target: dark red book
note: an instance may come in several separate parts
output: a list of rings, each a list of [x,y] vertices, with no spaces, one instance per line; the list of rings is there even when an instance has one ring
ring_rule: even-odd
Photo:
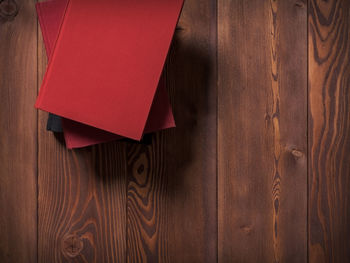
[[[52,1],[42,2],[37,4],[37,10],[45,44],[48,55],[50,58],[51,51],[59,30],[60,21],[62,21],[63,15],[68,2],[67,0],[50,0]],[[81,147],[107,141],[118,139],[122,137],[115,134],[92,127],[81,123],[66,119],[63,119],[64,132],[68,148]],[[149,115],[146,124],[144,131],[146,133],[175,126],[175,124],[166,92],[164,78],[159,83]]]
[[[70,0],[65,9],[65,13],[58,37],[54,47],[37,101],[35,106],[41,109],[75,121],[126,137],[138,140],[142,137],[160,78],[162,70],[182,6],[183,0],[133,0],[129,1],[113,0]]]

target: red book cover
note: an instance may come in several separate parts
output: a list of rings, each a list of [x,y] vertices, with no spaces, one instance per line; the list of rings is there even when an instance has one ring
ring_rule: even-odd
[[[102,129],[106,131],[134,139],[139,140],[143,134],[168,50],[183,2],[182,0],[133,0],[129,1],[109,0],[94,1],[88,0],[70,0],[65,10],[65,14],[61,27],[36,104],[36,107],[61,116]]]
[[[50,0],[45,2],[37,3],[36,7],[45,45],[47,51],[48,57],[50,56],[53,44],[58,35],[60,23],[61,23],[68,0]],[[77,148],[122,138],[123,137],[77,122],[63,118],[63,125],[66,142],[68,148]],[[173,117],[165,86],[164,78],[161,78],[155,96],[145,128],[145,133],[152,132],[163,129],[174,127],[175,123]]]
[[[42,33],[46,51],[48,57],[51,55],[53,47],[58,35],[60,26],[62,22],[64,15],[65,10],[67,6],[69,0],[49,0],[45,2],[41,2],[36,4],[36,9],[38,16],[40,26]]]

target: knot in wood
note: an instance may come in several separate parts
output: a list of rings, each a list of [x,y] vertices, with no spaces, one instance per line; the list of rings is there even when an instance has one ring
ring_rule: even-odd
[[[249,235],[252,231],[253,228],[252,225],[244,225],[240,226],[240,228],[245,234]]]
[[[83,248],[83,243],[81,239],[76,235],[66,235],[62,240],[62,253],[67,256],[72,258],[75,257],[80,254],[80,253]]]
[[[17,16],[19,9],[19,8],[15,0],[0,0],[0,16],[1,20],[9,21],[13,19]]]
[[[143,173],[145,169],[144,164],[140,164],[138,168],[137,169],[138,174],[142,174]]]
[[[303,8],[306,4],[304,0],[298,0],[295,2],[295,6],[301,8]]]
[[[299,159],[299,158],[303,157],[303,153],[300,151],[296,149],[293,149],[291,152],[295,159]]]

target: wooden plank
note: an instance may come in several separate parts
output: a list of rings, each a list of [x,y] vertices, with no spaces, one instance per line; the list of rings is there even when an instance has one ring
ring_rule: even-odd
[[[306,158],[307,144],[307,23],[307,7],[302,1],[218,0],[218,7],[218,144],[218,256],[219,262],[307,262],[307,162]]]
[[[310,0],[309,6],[309,139],[309,241],[309,261],[313,263],[332,262],[348,262],[350,257],[350,208],[349,204],[350,196],[350,112],[349,104],[350,96],[350,2],[346,0],[330,1],[322,1]]]
[[[0,5],[0,98],[0,203],[1,210],[0,217],[0,262],[36,262],[37,254],[37,217],[36,182],[37,160],[36,152],[37,124],[37,116],[34,106],[36,96],[37,70],[37,61],[36,57],[37,51],[37,24],[34,6],[34,1],[8,1],[2,1]]]
[[[38,262],[126,262],[126,188],[127,184],[125,166],[125,143],[116,142],[72,151],[65,148],[62,136],[56,136],[52,133],[46,131],[47,113],[39,112],[38,160],[39,164],[38,179],[39,193],[38,216]],[[46,67],[46,57],[40,31],[39,33],[39,78],[40,84]]]
[[[217,257],[216,185],[216,0],[186,0],[173,43],[168,60],[166,70],[168,86],[174,112],[177,127],[168,131],[159,133],[153,138],[152,145],[148,146],[129,145],[128,150],[128,232],[128,262],[215,262]]]

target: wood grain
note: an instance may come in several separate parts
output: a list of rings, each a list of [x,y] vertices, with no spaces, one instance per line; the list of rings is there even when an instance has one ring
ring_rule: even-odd
[[[345,0],[333,1],[316,1],[312,0],[309,4],[309,188],[310,192],[309,203],[309,259],[311,263],[334,262],[350,262],[350,208],[349,204],[350,196],[350,113],[349,105],[350,93],[350,2]]]
[[[126,178],[125,143],[116,142],[72,151],[65,148],[63,136],[56,136],[52,133],[46,131],[47,113],[39,112],[39,125],[38,156],[39,160],[38,181],[39,194],[38,199],[38,262],[125,262],[126,258],[126,190],[127,182]],[[39,33],[38,51],[39,63],[39,84],[46,69],[46,57],[40,31]]]
[[[37,132],[37,114],[33,106],[36,97],[37,73],[37,50],[36,46],[37,40],[37,23],[34,11],[34,1],[21,1],[17,3],[11,0],[0,3],[0,127],[0,251],[0,262],[36,262],[37,230],[36,226],[37,210],[36,192],[37,150],[36,144]]]
[[[154,136],[151,146],[141,146],[129,145],[128,150],[128,262],[215,262],[217,257],[216,188],[216,1],[210,0],[186,0],[169,55],[165,72],[177,127],[168,131],[161,132]]]
[[[264,1],[218,0],[218,106],[218,207],[219,219],[218,256],[219,262],[307,262],[307,257],[307,206],[307,160],[306,156],[307,146],[307,59],[307,6],[301,1]]]
[[[47,113],[36,113],[33,106],[46,66],[47,61],[34,7],[35,1],[0,1],[0,170],[0,262],[208,262],[349,262],[350,254],[350,107],[350,1],[287,0],[283,1],[237,0],[186,0],[168,57],[164,72],[178,128],[154,134],[150,146],[126,142],[114,142],[72,151],[65,149],[63,137],[46,131]]]

